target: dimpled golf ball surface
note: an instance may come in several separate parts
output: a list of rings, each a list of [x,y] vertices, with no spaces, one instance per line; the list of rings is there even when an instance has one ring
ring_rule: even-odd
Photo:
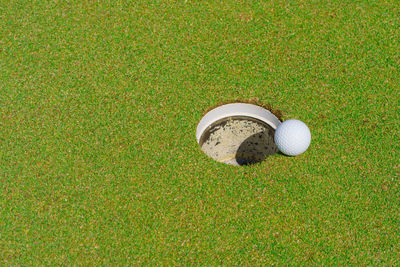
[[[306,124],[301,121],[292,119],[293,120],[287,120],[280,124],[276,130],[274,138],[275,143],[278,149],[283,153],[290,156],[296,156],[301,154],[306,151],[310,144],[311,140],[311,134],[309,129]]]

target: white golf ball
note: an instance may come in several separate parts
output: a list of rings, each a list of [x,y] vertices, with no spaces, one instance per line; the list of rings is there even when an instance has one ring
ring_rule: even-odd
[[[276,145],[279,150],[283,153],[290,156],[296,156],[301,154],[306,151],[310,144],[311,140],[311,134],[309,129],[306,124],[299,120],[292,119],[282,122],[277,128],[275,132],[274,139]]]

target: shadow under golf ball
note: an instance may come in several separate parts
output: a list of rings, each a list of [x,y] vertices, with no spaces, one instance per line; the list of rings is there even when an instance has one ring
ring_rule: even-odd
[[[262,132],[254,134],[249,137],[241,143],[236,153],[236,160],[239,166],[255,164],[264,161],[269,156],[276,154],[278,150],[274,142],[274,130],[270,129],[269,131]]]

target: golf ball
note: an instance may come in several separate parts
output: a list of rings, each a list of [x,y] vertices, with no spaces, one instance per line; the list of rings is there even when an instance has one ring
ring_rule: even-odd
[[[274,139],[276,145],[279,150],[283,153],[290,156],[296,156],[301,154],[306,151],[310,144],[311,140],[311,134],[309,129],[306,124],[299,120],[292,119],[282,122],[277,128],[275,132]]]

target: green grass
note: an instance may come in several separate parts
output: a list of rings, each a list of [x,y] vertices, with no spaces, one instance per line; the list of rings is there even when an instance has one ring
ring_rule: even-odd
[[[400,6],[397,0],[377,1],[190,1],[115,1],[111,3],[92,1],[1,1],[0,6],[0,265],[110,264],[194,264],[198,265],[325,264],[400,265],[400,259],[400,137],[400,45]],[[203,154],[195,141],[195,128],[204,111],[220,102],[238,99],[256,98],[281,110],[285,119],[296,118],[308,123],[312,133],[312,144],[307,152],[297,157],[274,156],[260,164],[239,168],[214,162]]]

